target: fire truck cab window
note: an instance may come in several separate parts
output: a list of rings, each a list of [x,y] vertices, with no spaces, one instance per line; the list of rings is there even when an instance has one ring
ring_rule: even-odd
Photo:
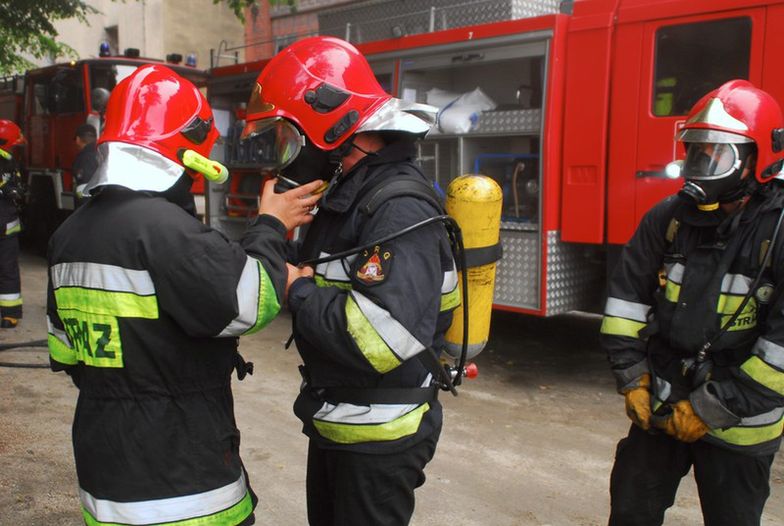
[[[81,70],[77,69],[60,69],[52,78],[51,85],[49,91],[49,108],[51,113],[76,113],[84,111],[84,88],[82,78]]]
[[[91,89],[99,88],[103,88],[111,92],[118,83],[128,76],[135,70],[137,66],[121,64],[113,64],[105,65],[92,65],[90,71],[90,75]]]
[[[656,33],[656,61],[653,85],[652,114],[658,116],[685,115],[699,98],[729,80],[736,78],[748,79],[751,41],[751,19],[745,17],[662,27]]]

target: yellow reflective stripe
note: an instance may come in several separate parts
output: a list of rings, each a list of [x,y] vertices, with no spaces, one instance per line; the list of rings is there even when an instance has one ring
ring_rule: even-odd
[[[20,297],[16,299],[0,299],[0,307],[12,307],[19,306],[23,304],[23,301],[21,297]]]
[[[784,430],[784,419],[769,425],[757,427],[733,427],[725,430],[717,429],[709,431],[710,435],[730,444],[741,446],[749,446],[763,443],[778,438]]]
[[[268,274],[262,265],[261,262],[257,261],[259,276],[258,313],[256,323],[242,334],[251,334],[260,330],[273,320],[280,310],[280,305],[278,301],[276,292]]]
[[[351,290],[352,286],[350,282],[345,282],[329,280],[319,275],[315,275],[314,278],[315,282],[318,287],[336,287],[345,290]]]
[[[450,292],[441,295],[441,301],[440,310],[441,312],[453,309],[458,307],[461,303],[461,296],[459,288],[456,288]]]
[[[738,316],[732,326],[727,329],[730,331],[738,331],[752,329],[756,327],[757,317],[757,303],[755,298],[751,297],[741,313]],[[721,323],[723,327],[738,309],[743,300],[743,296],[724,294],[720,294],[717,307],[717,312],[721,314],[722,319]]]
[[[748,374],[752,379],[780,395],[784,395],[784,373],[775,369],[756,356],[752,356],[741,365],[741,370]]]
[[[347,321],[347,329],[359,349],[375,370],[381,373],[385,373],[399,366],[402,361],[396,356],[363,314],[359,307],[351,296],[347,296],[345,309]]]
[[[665,298],[669,301],[674,303],[678,301],[681,286],[678,284],[668,279],[665,288]]]
[[[390,441],[414,434],[418,430],[424,414],[431,407],[426,403],[412,411],[392,421],[380,424],[349,424],[323,421],[314,419],[313,423],[320,435],[334,442],[344,444],[351,444],[376,441]]]
[[[603,334],[621,336],[626,336],[634,338],[638,338],[638,332],[648,324],[640,322],[612,316],[604,316],[603,319],[600,331]]]
[[[8,160],[12,159],[12,155],[4,150],[0,149],[0,157],[4,158],[4,159]]]
[[[17,223],[12,227],[11,228],[6,230],[6,235],[10,235],[16,233],[21,232],[21,223]]]
[[[142,296],[127,292],[117,292],[77,287],[60,287],[54,291],[56,301],[58,309],[75,309],[83,312],[128,318],[136,318],[157,319],[159,314],[156,295]]]
[[[76,365],[78,361],[78,355],[76,351],[68,346],[58,338],[50,333],[47,338],[48,347],[50,355],[57,362],[68,365]]]
[[[184,520],[162,523],[147,523],[143,526],[234,526],[240,523],[252,514],[253,508],[252,500],[249,492],[246,492],[245,496],[236,504],[228,508],[217,513]],[[91,515],[88,510],[82,507],[82,513],[86,526],[128,526],[124,524],[101,522]],[[154,501],[149,505],[154,508]]]

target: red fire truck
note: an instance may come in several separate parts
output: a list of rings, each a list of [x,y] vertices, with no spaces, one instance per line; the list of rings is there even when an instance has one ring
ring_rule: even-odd
[[[26,172],[28,195],[22,214],[25,240],[40,250],[45,249],[48,237],[74,207],[74,194],[70,169],[77,152],[74,136],[77,127],[85,123],[93,124],[100,134],[103,110],[113,87],[141,65],[162,62],[152,59],[138,58],[138,50],[128,49],[125,56],[109,56],[69,62],[27,71],[24,75],[0,79],[0,118],[11,119],[21,126],[27,140],[23,162]],[[174,70],[202,87],[206,81],[206,72],[169,62]]]
[[[746,78],[784,102],[784,71],[776,57],[784,45],[784,3],[780,0],[495,0],[467,2],[415,0],[404,2],[358,2],[319,13],[319,32],[352,40],[368,58],[382,84],[394,96],[440,106],[439,126],[419,146],[420,166],[443,188],[459,174],[477,172],[492,176],[503,188],[502,240],[504,251],[496,279],[495,304],[496,308],[545,316],[577,309],[588,309],[600,302],[607,270],[643,215],[658,200],[677,191],[682,182],[666,178],[664,166],[684,154],[674,147],[674,136],[690,106],[702,95],[731,78]],[[234,171],[231,181],[208,192],[207,207],[210,222],[230,234],[248,205],[253,205],[264,163],[244,157],[233,130],[241,126],[239,103],[246,100],[262,62],[213,69],[208,91],[214,105],[228,121],[225,160]]]

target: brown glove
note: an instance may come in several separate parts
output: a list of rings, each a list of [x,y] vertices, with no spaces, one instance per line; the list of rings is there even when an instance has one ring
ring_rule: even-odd
[[[667,418],[665,422],[664,429],[666,433],[681,441],[690,443],[696,441],[709,431],[709,427],[695,414],[691,403],[687,400],[681,400],[672,406],[672,412]]]
[[[625,399],[626,412],[633,423],[645,430],[650,429],[651,405],[649,388],[650,386],[650,375],[646,373],[641,376],[639,386],[631,389],[624,393]]]

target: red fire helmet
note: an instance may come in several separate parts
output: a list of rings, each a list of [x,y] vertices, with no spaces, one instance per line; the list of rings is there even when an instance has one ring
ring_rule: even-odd
[[[155,64],[140,67],[116,86],[113,90],[106,109],[106,123],[97,144],[115,141],[141,146],[152,150],[183,166],[182,151],[191,150],[207,158],[219,134],[214,124],[212,111],[204,96],[192,83],[165,66]]]
[[[764,183],[776,176],[781,168],[779,162],[784,156],[781,152],[782,146],[780,138],[783,132],[784,120],[780,106],[772,96],[745,80],[732,80],[707,94],[698,101],[691,110],[683,128],[678,134],[677,140],[688,143],[755,143],[757,150],[756,177],[759,182]]]
[[[284,119],[296,125],[318,149],[329,151],[336,149],[356,132],[394,130],[425,135],[434,121],[435,108],[394,98],[382,89],[364,56],[351,44],[335,37],[317,36],[297,41],[276,55],[265,67],[259,76],[247,108],[247,124],[242,137],[248,137],[266,130],[274,120]]]
[[[13,121],[2,119],[0,119],[0,148],[7,153],[11,153],[12,148],[17,145],[26,144],[26,141],[20,129]]]

